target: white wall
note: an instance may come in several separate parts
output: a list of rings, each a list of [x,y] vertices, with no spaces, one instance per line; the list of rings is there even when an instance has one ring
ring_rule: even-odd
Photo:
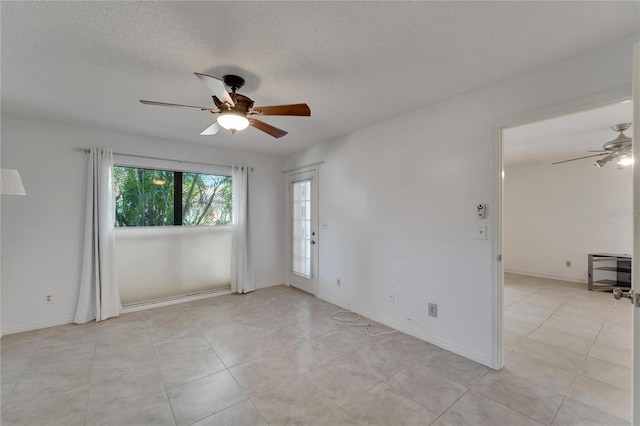
[[[116,264],[121,302],[123,306],[169,298],[182,297],[212,290],[229,289],[231,276],[232,226],[204,226],[194,227],[180,226],[178,227],[153,227],[119,228],[115,229]]]
[[[353,309],[487,365],[496,367],[499,359],[495,318],[499,310],[496,305],[497,277],[495,259],[498,245],[496,211],[498,200],[497,125],[515,124],[526,116],[540,115],[577,99],[616,90],[630,94],[632,37],[461,95],[359,131],[338,140],[315,147],[287,158],[285,168],[291,169],[320,161],[320,224],[328,223],[328,230],[319,230],[319,296],[342,305],[352,304]],[[475,217],[475,204],[488,202],[488,240],[475,240],[478,221]],[[438,319],[427,316],[427,302],[438,303]],[[395,290],[396,303],[386,302],[386,293]],[[343,279],[341,288],[335,285],[336,277]]]
[[[2,168],[19,169],[27,192],[27,197],[3,197],[2,204],[1,244],[2,248],[1,294],[2,298],[2,330],[4,334],[56,324],[70,322],[75,311],[81,263],[81,246],[83,230],[87,156],[74,148],[96,146],[113,148],[116,152],[222,164],[246,164],[254,167],[250,186],[251,212],[250,223],[252,234],[250,243],[254,251],[255,273],[258,286],[280,284],[284,280],[281,266],[284,261],[281,249],[283,243],[284,189],[281,185],[282,158],[267,156],[130,135],[73,125],[2,114]],[[45,305],[42,298],[48,293],[54,294],[54,303]]]
[[[614,162],[602,168],[593,167],[593,162],[587,159],[553,166],[547,163],[538,163],[505,167],[503,223],[503,257],[506,271],[587,283],[587,255],[594,252],[631,253],[633,245],[633,220],[632,167],[617,171]],[[571,267],[565,267],[565,261],[571,261]]]

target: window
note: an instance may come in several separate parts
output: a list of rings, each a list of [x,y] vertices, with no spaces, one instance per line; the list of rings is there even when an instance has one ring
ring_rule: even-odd
[[[292,219],[292,272],[305,278],[311,278],[311,240],[310,235],[311,231],[311,180],[304,180],[293,183],[292,206],[293,210]]]
[[[232,223],[232,206],[231,176],[175,171],[122,166],[114,166],[114,182],[116,227],[149,226],[204,226],[227,225]]]

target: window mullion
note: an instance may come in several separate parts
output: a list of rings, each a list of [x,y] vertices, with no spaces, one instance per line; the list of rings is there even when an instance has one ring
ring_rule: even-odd
[[[174,174],[174,225],[183,225],[182,210],[182,187],[183,173],[176,171]]]

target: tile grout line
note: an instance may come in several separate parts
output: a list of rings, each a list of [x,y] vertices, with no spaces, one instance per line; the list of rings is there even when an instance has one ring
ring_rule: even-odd
[[[164,393],[167,399],[168,404],[171,411],[172,416],[174,424],[175,425],[179,424],[178,423],[175,415],[173,406],[169,397],[167,387],[164,376],[162,373],[155,345],[153,341],[146,318],[144,322],[146,330],[150,340],[157,366],[161,376],[163,383],[164,389]]]
[[[15,382],[10,391],[9,396],[7,396],[6,402],[2,406],[2,412],[0,415],[4,413],[4,408],[10,401],[11,396],[18,385],[22,379],[26,369],[34,355],[35,355],[40,348],[46,336],[50,333],[51,327],[47,328],[42,337],[38,339],[38,343],[36,347],[29,356],[29,360],[25,366],[22,372],[17,377]],[[20,345],[20,342],[15,343]],[[1,423],[1,417],[0,419],[0,425]]]
[[[31,354],[29,356],[29,360],[26,364],[22,372],[16,377],[15,382],[11,388],[11,390],[6,398],[6,402],[3,404],[3,408],[8,402],[9,404],[10,398],[14,390],[17,386],[25,372],[25,371],[31,360],[31,359],[35,354],[39,348],[44,338],[48,333],[50,328],[48,328],[44,335],[39,339],[38,344]]]
[[[485,394],[474,389],[470,388],[469,391],[472,391],[486,398],[491,400],[501,406],[511,411],[513,411],[537,423],[542,424],[542,423],[526,414],[514,408],[512,408],[497,400],[492,397]]]
[[[245,397],[245,399],[223,409],[214,412],[200,419],[195,420],[192,424],[194,424],[200,421],[215,415],[216,414],[246,401],[249,401],[256,409],[262,418],[266,421],[259,410],[253,404],[243,388],[242,388],[233,374],[231,373],[230,368],[219,355],[197,325],[195,323],[193,319],[188,312],[184,312],[187,316],[200,337],[202,337],[209,347],[220,360],[222,364],[225,368],[217,372],[175,386],[175,388],[191,383],[195,382],[204,378],[213,376],[223,371],[226,371],[234,381]],[[177,426],[177,422],[174,414],[174,421]],[[229,316],[233,317],[233,313],[229,312]],[[185,311],[186,307],[181,309]],[[252,361],[250,359],[246,362]]]
[[[587,358],[589,357],[589,353],[595,344],[605,324],[609,318],[614,307],[615,303],[610,307],[608,309],[607,316],[598,330],[598,332],[586,353],[585,357],[580,366],[579,370],[576,374],[571,383],[567,392],[563,394],[559,394],[563,397],[561,402],[552,419],[550,424],[552,424],[558,414],[575,383],[576,379],[581,375],[581,371]],[[572,296],[565,302],[561,305],[535,329],[528,335],[525,339],[527,338],[546,323],[550,319],[563,307],[567,305],[570,301],[580,294],[577,293]],[[556,347],[562,349],[567,349],[549,343],[541,342],[551,346]],[[538,386],[525,379],[521,379],[532,385]],[[546,362],[542,360],[537,360],[549,365],[553,365]],[[565,371],[569,371],[562,368],[554,365],[555,368],[560,368]],[[531,296],[538,292],[539,290],[534,291],[530,296]],[[599,409],[588,404],[588,406],[599,410]],[[519,300],[519,301],[523,301],[526,297],[526,296]],[[608,383],[602,382],[600,382],[606,384]],[[550,390],[554,392],[556,391]],[[546,389],[545,387],[542,388]]]
[[[573,379],[567,391],[563,396],[561,403],[555,413],[550,424],[553,424],[562,407],[574,386],[575,382],[580,374],[580,372],[585,363],[589,353],[596,341],[606,321],[606,317],[605,320],[600,327],[597,334],[592,343],[587,351],[583,360],[579,368],[577,373]],[[578,295],[577,293],[576,295],[572,296],[569,300],[562,305],[563,307]],[[607,319],[610,312],[611,308],[607,314]]]
[[[86,425],[88,420],[88,410],[91,392],[91,391],[93,387],[93,372],[95,365],[95,360],[97,351],[98,339],[98,335],[96,338],[96,342],[94,347],[92,363],[91,368],[91,373],[88,393],[87,394],[87,400],[84,411],[83,421],[83,425]]]
[[[573,298],[577,296],[577,293],[572,296],[565,302],[562,304],[549,316],[524,339],[526,339],[538,330],[562,308],[568,304]],[[562,400],[555,412],[549,424],[552,424],[560,410],[573,386],[574,383],[579,374],[579,371],[573,379],[569,387],[568,391],[564,394],[558,394],[562,396]],[[562,368],[545,362],[544,360],[535,359],[547,365],[551,365],[556,368],[560,368],[565,371],[569,371]],[[520,379],[533,386],[539,386],[525,379]],[[545,388],[547,387],[540,386],[542,388],[556,393],[558,393],[553,390]],[[547,343],[550,346],[556,347],[561,349],[565,349],[558,346]],[[538,293],[539,289],[530,294],[532,295]],[[597,338],[597,334],[592,344],[592,346]],[[585,364],[583,359],[580,369],[582,368],[582,364]],[[532,418],[523,413],[520,413],[527,417]],[[512,350],[515,350],[515,346]],[[585,355],[585,361],[587,356]],[[531,420],[538,421],[533,419]],[[546,342],[541,342],[544,343]],[[588,355],[588,350],[587,353]]]
[[[569,390],[563,399],[563,404],[566,399],[569,395],[574,386],[578,376],[582,376],[606,385],[612,386],[618,388],[618,387],[591,377],[582,374],[582,369],[586,361],[589,356],[588,354],[591,350],[595,344],[611,314],[617,302],[612,305],[608,312],[607,316],[603,322],[603,324],[595,338],[580,367],[580,369],[573,381]],[[599,408],[593,406],[577,400],[575,400],[590,407],[603,412],[604,413],[609,414],[615,417],[619,417],[615,415],[604,411]],[[555,413],[554,420],[557,415],[559,413]],[[560,408],[563,405],[561,404]],[[607,361],[601,360],[605,362]],[[620,418],[623,420],[625,419]]]
[[[269,424],[267,420],[264,416],[262,412],[258,409],[251,398],[248,398],[247,400],[254,408],[267,425]]]

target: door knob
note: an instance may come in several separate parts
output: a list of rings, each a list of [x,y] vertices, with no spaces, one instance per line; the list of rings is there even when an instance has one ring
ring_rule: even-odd
[[[616,300],[620,300],[622,298],[626,298],[630,299],[630,302],[638,307],[640,307],[640,293],[636,294],[635,294],[633,289],[627,292],[623,292],[620,288],[617,288],[613,289],[613,295]]]

